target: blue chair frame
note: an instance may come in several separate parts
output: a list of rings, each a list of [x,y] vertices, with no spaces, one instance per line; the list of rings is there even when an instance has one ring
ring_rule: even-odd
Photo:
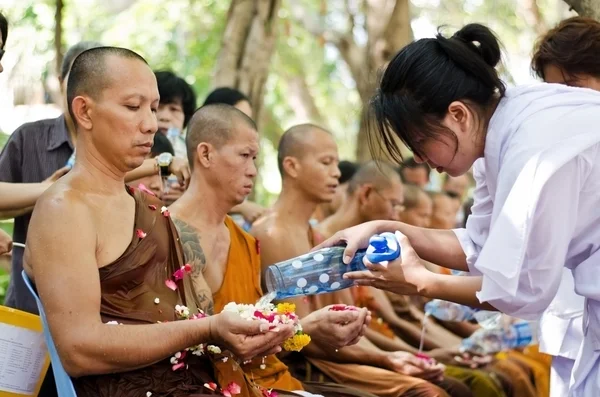
[[[49,329],[43,306],[30,280],[25,271],[22,271],[22,277],[26,285],[36,301],[43,327],[44,335],[51,361],[51,365],[55,380],[57,391],[59,397],[77,397],[72,380],[65,370],[58,354]]]

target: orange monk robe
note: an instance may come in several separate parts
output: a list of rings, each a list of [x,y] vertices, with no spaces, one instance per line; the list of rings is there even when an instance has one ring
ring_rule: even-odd
[[[261,263],[259,253],[259,246],[256,239],[241,229],[231,218],[227,216],[225,223],[230,233],[230,246],[226,270],[221,288],[213,294],[215,314],[221,312],[227,303],[232,302],[247,304],[255,304],[262,295],[260,284]],[[264,369],[260,369],[264,358],[258,356],[249,363],[242,366],[248,377],[262,387],[289,391],[304,390],[301,382],[293,378],[286,365],[279,360],[275,355],[265,357],[264,362]]]

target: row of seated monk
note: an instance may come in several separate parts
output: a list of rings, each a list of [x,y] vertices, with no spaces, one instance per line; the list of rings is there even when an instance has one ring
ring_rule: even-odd
[[[293,300],[304,331],[313,339],[300,353],[280,353],[280,345],[294,333],[288,324],[265,330],[260,321],[249,321],[222,310],[228,302],[254,304],[262,295],[260,275],[265,266],[309,252],[318,242],[342,229],[375,219],[396,219],[406,204],[404,186],[396,169],[382,162],[364,164],[348,181],[344,199],[337,211],[313,227],[310,221],[318,205],[332,201],[339,187],[338,148],[331,133],[310,123],[292,127],[283,134],[277,151],[283,190],[271,208],[245,232],[227,214],[250,194],[257,171],[255,161],[260,149],[257,126],[246,114],[229,105],[208,105],[197,110],[189,122],[186,143],[192,173],[183,195],[168,208],[145,188],[124,185],[124,174],[140,165],[147,158],[157,125],[152,112],[159,100],[153,73],[140,56],[126,49],[103,47],[84,52],[74,62],[68,83],[69,109],[78,130],[76,167],[47,190],[37,203],[31,221],[24,258],[24,269],[36,285],[62,365],[72,378],[78,396],[137,396],[141,395],[198,396],[217,393],[250,396],[280,395],[367,396],[543,396],[548,394],[548,360],[534,351],[510,351],[496,357],[475,357],[459,353],[458,344],[478,327],[470,323],[446,324],[430,322],[422,344],[429,359],[418,358],[423,303],[365,286]],[[185,355],[185,366],[173,369],[185,348],[209,343],[230,354]],[[192,321],[178,321],[175,305],[185,305],[192,314],[203,313],[208,316]],[[358,310],[329,310],[336,304],[355,306]],[[190,271],[173,278],[183,267]],[[416,194],[415,204],[426,197]]]

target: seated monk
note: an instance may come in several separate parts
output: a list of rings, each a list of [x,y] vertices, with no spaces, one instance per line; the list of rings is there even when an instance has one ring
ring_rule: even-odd
[[[330,133],[313,125],[307,124],[293,127],[284,133],[279,144],[278,163],[282,179],[282,191],[270,214],[258,220],[251,231],[261,242],[263,268],[271,264],[307,253],[314,246],[315,239],[309,220],[318,204],[329,201],[334,197],[339,178],[337,145]],[[429,365],[406,352],[390,352],[377,348],[366,338],[361,338],[358,344],[337,350],[319,343],[311,343],[300,352],[306,360],[293,363],[292,371],[312,376],[319,376],[384,397],[415,396],[468,396],[472,395],[464,383],[443,376],[443,365]],[[300,316],[307,316],[312,312],[340,301],[336,294],[326,294],[293,300]]]
[[[258,242],[235,223],[227,214],[236,205],[242,202],[250,192],[257,172],[255,160],[259,150],[259,137],[254,121],[237,109],[228,105],[206,105],[195,112],[186,136],[192,175],[190,187],[177,202],[172,205],[170,211],[181,237],[187,262],[192,265],[201,281],[205,279],[212,295],[206,294],[201,297],[202,302],[212,300],[211,308],[218,314],[228,302],[255,304],[262,295],[260,284],[260,258]],[[304,390],[326,396],[372,396],[366,393],[339,385],[309,382],[303,383],[293,377],[286,366],[274,354],[263,358],[258,357],[243,367],[248,377],[265,389],[276,389],[280,396],[284,393]],[[315,312],[302,319],[303,330],[315,340],[325,341],[334,347],[340,348],[356,340],[362,333],[368,314],[367,310],[352,312],[337,312],[324,309]]]
[[[383,162],[369,162],[361,167],[350,181],[346,199],[338,211],[319,225],[318,230],[322,237],[327,238],[339,231],[372,220],[395,220],[397,212],[403,209],[404,204],[403,185],[399,175],[391,165]],[[370,309],[373,314],[373,321],[366,335],[369,340],[383,350],[390,351],[402,350],[415,354],[419,352],[419,340],[421,328],[398,317],[384,291],[368,286],[351,287],[353,304]],[[477,397],[504,396],[501,385],[485,372],[467,368],[462,368],[459,366],[475,364],[464,359],[458,360],[460,353],[458,348],[461,339],[455,336],[453,340],[447,340],[441,345],[431,341],[431,334],[424,338],[425,351],[428,356],[448,365],[445,373],[466,383]],[[408,344],[395,333],[397,329],[416,337],[416,346]]]
[[[174,225],[166,212],[161,211],[161,202],[151,195],[125,187],[124,174],[142,164],[150,151],[157,126],[155,114],[159,99],[156,79],[143,58],[126,48],[101,47],[85,51],[74,60],[68,83],[68,107],[78,130],[77,159],[74,168],[45,192],[37,203],[32,217],[24,263],[27,273],[34,282],[45,309],[49,328],[63,366],[73,381],[78,396],[135,397],[149,395],[181,397],[212,395],[212,391],[203,384],[215,381],[221,389],[238,384],[242,396],[257,397],[262,395],[261,391],[245,380],[240,371],[225,378],[219,366],[225,364],[219,356],[188,354],[183,363],[174,361],[182,358],[181,351],[203,343],[215,344],[243,359],[278,351],[282,342],[293,334],[292,326],[283,325],[274,333],[258,321],[248,321],[233,313],[220,314],[191,321],[178,321],[175,305],[184,305],[199,318],[207,307],[199,299],[195,287],[203,287],[188,276],[178,279],[173,274],[184,265],[182,248]]]

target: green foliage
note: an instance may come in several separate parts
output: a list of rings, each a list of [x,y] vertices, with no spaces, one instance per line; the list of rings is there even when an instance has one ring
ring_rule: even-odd
[[[278,176],[275,170],[275,150],[280,134],[294,123],[310,121],[310,117],[300,116],[296,104],[300,99],[290,87],[290,81],[295,78],[303,79],[318,113],[337,138],[342,158],[352,159],[355,152],[354,144],[362,105],[355,88],[355,83],[335,46],[320,40],[299,22],[295,12],[299,6],[313,17],[314,25],[330,32],[341,32],[347,27],[346,4],[357,14],[354,36],[359,43],[366,42],[362,1],[329,0],[282,0],[277,27],[279,34],[265,91],[264,110],[266,117],[261,126],[262,142],[261,172],[255,198],[262,203],[270,202],[276,193]],[[140,52],[154,69],[170,69],[182,76],[196,89],[200,105],[211,88],[215,64],[222,44],[221,36],[225,27],[229,0],[64,0],[64,43],[66,47],[82,40],[97,40],[106,44],[128,47]],[[527,75],[527,61],[536,32],[519,12],[522,0],[412,0],[413,21],[423,21],[432,26],[447,25],[450,32],[469,22],[487,23],[500,36],[509,60],[508,70]],[[40,77],[54,75],[54,14],[55,0],[0,0],[0,5],[12,24],[7,49],[19,55],[18,74],[27,75],[21,81],[39,81]],[[549,27],[564,16],[564,0],[536,0]]]

